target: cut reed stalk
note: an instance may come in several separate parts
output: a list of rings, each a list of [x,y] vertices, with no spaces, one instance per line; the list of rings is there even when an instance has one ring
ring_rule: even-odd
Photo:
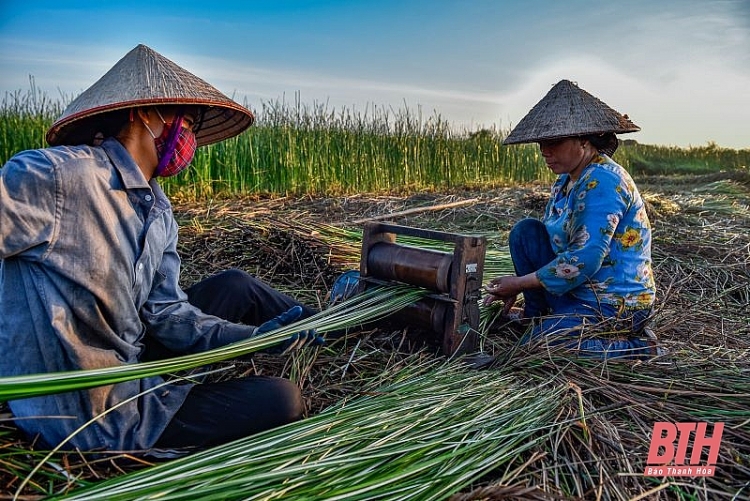
[[[48,373],[0,378],[0,402],[28,397],[88,388],[135,379],[181,371],[239,357],[277,345],[296,332],[313,329],[323,333],[359,325],[379,319],[412,303],[424,296],[425,292],[412,287],[394,286],[381,289],[374,289],[313,316],[260,336],[209,351],[164,360],[96,369],[57,373]]]
[[[444,499],[488,472],[499,468],[544,439],[552,429],[549,424],[566,398],[564,387],[550,385],[526,386],[512,378],[488,371],[468,371],[460,364],[433,364],[403,368],[394,382],[343,402],[311,418],[217,448],[105,482],[92,488],[73,491],[66,499],[184,499],[186,495],[192,499],[399,499]]]

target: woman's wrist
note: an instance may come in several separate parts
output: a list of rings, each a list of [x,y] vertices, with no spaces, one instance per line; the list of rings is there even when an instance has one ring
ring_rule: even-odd
[[[535,272],[533,272],[523,276],[518,277],[521,290],[534,289],[543,287],[540,281]]]

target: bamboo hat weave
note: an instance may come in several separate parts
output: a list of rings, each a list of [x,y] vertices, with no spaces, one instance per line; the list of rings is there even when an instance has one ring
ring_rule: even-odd
[[[196,131],[196,139],[199,146],[214,143],[237,135],[253,124],[254,117],[251,111],[237,103],[206,82],[145,45],[140,44],[130,51],[96,82],[72,101],[47,132],[46,139],[50,145],[89,143],[98,131],[98,126],[105,113],[134,107],[154,105],[182,105],[201,106],[203,113]]]
[[[569,80],[561,80],[533,107],[504,140],[502,144],[512,144],[536,142],[547,139],[595,134],[636,132],[640,130],[626,115],[622,115]]]

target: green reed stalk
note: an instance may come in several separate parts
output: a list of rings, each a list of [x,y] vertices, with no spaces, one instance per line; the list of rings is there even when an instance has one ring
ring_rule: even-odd
[[[52,101],[46,94],[37,88],[32,77],[29,91],[25,92],[19,91],[5,94],[0,105],[0,165],[16,153],[25,149],[40,148],[46,146],[44,137],[47,129],[56,117],[60,115],[62,108],[60,103]]]
[[[358,268],[361,254],[362,229],[349,229],[323,224],[314,224],[304,225],[297,222],[289,226],[290,230],[299,232],[301,238],[319,241],[330,249],[331,258],[340,264],[354,268]],[[488,245],[485,256],[484,271],[486,277],[495,277],[501,275],[515,274],[508,246],[496,246]],[[399,235],[396,240],[400,244],[444,252],[451,252],[455,246],[449,242],[427,239],[406,235]],[[471,233],[471,235],[484,236],[491,242],[496,236],[495,234],[479,233]],[[283,225],[282,220],[276,224]]]
[[[28,397],[87,388],[180,371],[238,357],[277,345],[296,332],[312,329],[322,333],[359,325],[384,317],[416,301],[426,293],[412,287],[394,286],[369,291],[313,316],[257,337],[201,353],[187,355],[170,359],[97,369],[57,373],[35,374],[0,378],[0,402]]]
[[[199,149],[191,169],[163,183],[168,194],[178,193],[196,198],[243,193],[312,194],[329,194],[438,189],[469,186],[476,187],[541,180],[551,181],[553,177],[535,145],[502,146],[503,132],[493,128],[471,131],[454,127],[439,114],[426,117],[419,111],[369,106],[363,111],[344,108],[336,110],[324,104],[303,105],[297,96],[292,104],[282,101],[261,103],[256,125],[237,137]],[[704,147],[682,148],[642,145],[632,142],[622,146],[614,158],[633,172],[644,174],[710,172],[726,169],[746,171],[750,162],[750,149],[730,150],[711,143]],[[46,130],[63,108],[62,102],[52,100],[34,86],[32,81],[31,91],[6,94],[0,106],[0,164],[21,150],[43,147]]]
[[[106,481],[93,487],[73,491],[65,499],[111,500],[154,499],[338,499],[342,500],[377,499],[420,500],[443,499],[482,477],[487,471],[499,469],[546,438],[555,415],[565,400],[565,386],[530,387],[519,384],[514,378],[491,371],[468,371],[459,364],[431,364],[401,368],[393,382],[336,405],[313,417],[161,465]]]

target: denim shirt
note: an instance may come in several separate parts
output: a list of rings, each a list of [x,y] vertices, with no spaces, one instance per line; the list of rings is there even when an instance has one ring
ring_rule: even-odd
[[[592,304],[603,303],[631,310],[650,309],[654,302],[655,290],[651,254],[651,228],[643,200],[634,182],[626,170],[605,155],[600,155],[584,169],[577,180],[573,181],[568,174],[561,175],[553,186],[551,196],[542,219],[550,236],[550,243],[557,257],[537,272],[537,276],[546,290],[557,295],[569,293],[582,301]]]
[[[100,147],[66,146],[20,152],[0,170],[0,376],[92,369],[140,362],[145,335],[150,335],[175,352],[184,353],[203,351],[250,337],[253,327],[235,324],[205,314],[189,304],[178,283],[181,263],[176,248],[178,231],[169,201],[154,179],[148,182],[126,149],[116,139],[107,139]],[[152,447],[183,402],[191,385],[171,383],[154,391],[148,391],[164,381],[161,377],[152,377],[84,390],[8,402],[18,426],[32,436],[38,434],[47,445],[55,446],[91,418],[140,393],[147,392],[90,424],[64,447],[85,450],[143,450]]]

